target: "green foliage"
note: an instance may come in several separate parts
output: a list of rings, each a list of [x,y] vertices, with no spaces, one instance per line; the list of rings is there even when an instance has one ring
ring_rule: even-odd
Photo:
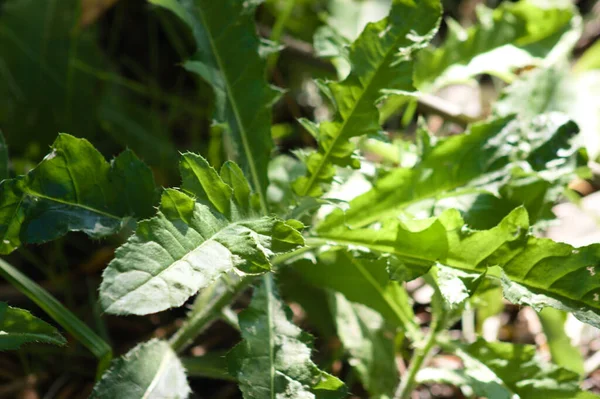
[[[0,185],[0,253],[6,254],[11,252],[23,243],[40,243],[56,239],[69,231],[82,231],[94,238],[100,238],[117,232],[132,219],[146,217],[152,214],[156,196],[156,189],[151,170],[130,151],[125,151],[110,163],[85,139],[79,139],[62,133],[53,144],[51,153],[26,175],[2,181]]]
[[[340,380],[318,369],[311,359],[311,337],[291,322],[291,312],[280,299],[271,276],[265,276],[261,285],[256,288],[250,306],[240,314],[240,325],[243,341],[228,354],[230,372],[238,379],[244,398],[297,398],[301,397],[314,398],[341,398],[345,396],[345,387]]]
[[[415,70],[415,83],[420,90],[433,91],[451,83],[462,82],[483,73],[495,75],[509,82],[514,79],[516,69],[534,65],[541,65],[551,63],[563,58],[579,38],[580,20],[571,2],[559,0],[545,4],[541,1],[531,0],[521,0],[515,3],[503,2],[495,11],[483,6],[477,8],[479,24],[466,29],[453,19],[448,21],[448,36],[440,47],[425,50],[418,55]]]
[[[396,168],[377,180],[372,190],[352,200],[348,212],[333,212],[322,224],[321,230],[344,223],[352,227],[359,227],[397,215],[406,213],[422,217],[440,214],[445,209],[459,209],[469,225],[478,228],[488,228],[496,224],[515,207],[522,204],[527,208],[534,223],[553,217],[549,209],[562,191],[562,186],[572,179],[583,164],[583,160],[577,151],[578,147],[573,138],[578,130],[576,125],[560,114],[539,115],[531,121],[508,117],[475,124],[464,134],[436,140],[425,132],[421,132],[421,155],[415,166],[408,168]]]
[[[139,223],[136,233],[115,253],[115,258],[104,271],[102,284],[100,288],[100,301],[105,311],[115,314],[148,314],[180,306],[200,289],[205,288],[223,274],[234,272],[252,275],[268,272],[271,268],[270,257],[296,248],[304,243],[302,236],[296,229],[303,227],[299,222],[292,220],[286,222],[275,216],[260,216],[253,205],[249,186],[238,166],[230,161],[223,166],[219,174],[200,156],[189,153],[182,155],[180,168],[183,180],[182,191],[167,188],[163,194],[157,216]]]
[[[379,118],[376,103],[390,93],[414,91],[411,76],[413,70],[412,53],[425,46],[435,33],[439,22],[440,6],[438,2],[433,0],[421,0],[413,2],[399,0],[393,2],[389,16],[379,22],[368,24],[363,32],[349,48],[350,73],[342,82],[329,82],[325,89],[336,106],[336,120],[328,122],[324,122],[317,126],[307,121],[303,123],[317,138],[319,147],[318,151],[310,155],[306,161],[307,175],[294,182],[294,189],[299,195],[320,196],[323,192],[321,185],[331,182],[335,174],[335,165],[359,168],[359,162],[353,155],[355,147],[349,140],[354,137],[380,131]]]
[[[0,351],[17,349],[22,345],[26,343],[37,342],[64,346],[67,342],[55,328],[43,321],[35,317],[25,310],[8,306],[5,302],[0,302]]]
[[[0,5],[0,97],[9,105],[0,111],[0,122],[9,140],[0,139],[0,254],[10,254],[17,267],[0,259],[0,275],[33,302],[71,336],[69,344],[81,343],[99,359],[98,376],[91,398],[186,398],[192,394],[187,379],[208,378],[238,385],[244,398],[342,398],[349,394],[379,398],[409,399],[417,384],[442,383],[457,386],[466,397],[511,398],[589,398],[578,386],[585,373],[581,358],[564,333],[565,311],[600,329],[600,243],[577,248],[541,236],[553,218],[552,207],[565,197],[567,185],[576,178],[588,177],[586,145],[594,160],[598,154],[597,116],[585,104],[596,100],[590,89],[598,82],[592,59],[596,47],[571,71],[569,55],[581,31],[581,17],[567,0],[502,2],[495,10],[478,7],[478,22],[464,30],[454,19],[437,36],[442,8],[439,0],[385,0],[374,2],[347,0],[148,0],[164,33],[182,61],[181,73],[192,72],[200,89],[214,106],[196,107],[180,98],[110,71],[110,60],[99,51],[96,30],[55,23],[53,9],[65,21],[76,21],[78,10],[46,5],[37,8],[31,0],[8,0]],[[468,125],[463,133],[426,115],[421,94],[486,73],[510,82],[490,108],[491,118]],[[482,340],[482,321],[505,310],[502,296],[511,302],[538,310],[554,363],[540,361],[534,346]],[[191,107],[194,113],[214,116],[205,152],[181,152],[178,188],[166,184],[178,163],[159,168],[154,159],[173,159],[176,145],[202,142],[193,134],[164,144],[152,138],[166,120],[196,127],[198,119],[180,119],[180,109]],[[0,300],[0,351],[32,342],[67,344],[54,327]],[[115,151],[104,143],[96,148],[85,139],[60,133],[48,155],[36,166],[27,162],[36,157],[37,133],[63,123],[76,132],[111,132],[137,150],[153,167],[152,171],[128,149],[108,163],[104,155]],[[134,335],[114,348],[134,348],[113,362],[103,314],[150,316],[131,322],[150,326],[142,343]],[[69,281],[103,267],[98,299],[89,287],[89,305],[74,301]],[[42,287],[46,283],[70,304],[89,312],[97,333]],[[461,360],[459,368],[431,367],[429,361],[438,349]],[[127,91],[150,92],[151,108],[129,101]],[[281,103],[269,79],[289,89]],[[36,138],[31,146],[16,140],[31,130]],[[196,342],[203,333],[214,335],[219,342]],[[312,137],[296,136],[295,119]],[[49,280],[39,284],[25,275],[36,265],[35,278]],[[8,160],[7,142],[22,157]],[[20,25],[29,12],[32,16],[30,32]],[[440,108],[433,111],[453,121],[452,113]],[[313,35],[316,51],[297,39],[309,40]],[[115,36],[102,46],[111,54]],[[161,59],[155,48],[149,63]],[[200,395],[213,395],[211,383]],[[153,175],[166,187],[158,191]],[[409,105],[396,117],[399,103]],[[101,246],[102,256],[87,251]],[[298,149],[300,145],[314,144],[316,149]],[[431,40],[442,44],[426,49]],[[99,83],[87,75],[103,76]],[[126,60],[120,67],[134,69]],[[398,364],[406,364],[401,377]]]
[[[95,386],[90,398],[98,399],[160,398],[178,399],[187,398],[190,393],[190,389],[187,382],[185,370],[176,354],[166,342],[154,339],[138,345],[122,357],[114,360],[109,369]]]

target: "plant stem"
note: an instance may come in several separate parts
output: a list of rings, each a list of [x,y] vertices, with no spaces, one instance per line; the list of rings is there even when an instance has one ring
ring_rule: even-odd
[[[287,0],[283,10],[276,20],[270,35],[269,39],[275,43],[279,44],[286,23],[291,15],[295,5],[296,0]],[[267,72],[270,73],[273,69],[277,63],[279,56],[279,52],[270,55],[267,60]]]
[[[11,265],[0,258],[0,275],[16,288],[28,297],[45,312],[56,322],[79,341],[93,353],[99,360],[97,372],[97,378],[101,375],[108,366],[112,357],[112,350],[110,346],[82,321],[65,307],[55,298],[43,288],[23,274]]]
[[[180,353],[186,349],[198,335],[202,333],[208,326],[211,322],[220,317],[222,309],[229,304],[247,287],[254,281],[255,276],[247,276],[241,278],[232,285],[228,285],[226,281],[222,278],[216,281],[212,286],[207,289],[206,295],[200,296],[201,302],[196,303],[185,324],[173,335],[169,341],[170,345],[176,352]],[[211,297],[206,300],[207,296]]]
[[[394,399],[408,399],[414,387],[416,375],[422,366],[425,360],[435,345],[438,332],[439,332],[439,324],[437,318],[433,318],[429,331],[422,346],[420,345],[416,348],[411,360],[409,367],[406,374],[400,383],[394,395]]]

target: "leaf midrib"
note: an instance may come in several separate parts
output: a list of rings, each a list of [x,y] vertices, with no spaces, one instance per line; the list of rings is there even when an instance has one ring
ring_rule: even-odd
[[[232,109],[240,131],[240,135],[250,170],[251,177],[260,200],[261,208],[264,214],[268,214],[268,209],[264,192],[260,182],[257,169],[254,158],[249,146],[247,134],[238,109],[238,105],[234,98],[230,85],[230,80],[228,75],[225,71],[223,61],[222,61],[213,38],[212,32],[204,14],[202,7],[198,7],[197,10],[203,25],[207,32],[207,37],[211,47],[213,55],[225,82],[225,86],[227,93],[227,100],[230,104]]]

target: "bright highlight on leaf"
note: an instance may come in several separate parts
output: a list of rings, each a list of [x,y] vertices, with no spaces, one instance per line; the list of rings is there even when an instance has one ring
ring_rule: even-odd
[[[140,221],[135,235],[116,251],[115,258],[104,271],[100,292],[100,302],[107,312],[117,314],[148,314],[183,305],[188,298],[226,273],[259,274],[271,271],[270,258],[303,245],[303,236],[295,229],[302,228],[302,224],[294,220],[286,221],[274,216],[261,216],[255,208],[249,186],[238,166],[232,163],[225,163],[219,174],[200,156],[186,152],[182,157],[180,167],[183,180],[182,191],[167,188],[163,194],[157,216],[147,220]]]
[[[377,103],[391,93],[408,92],[415,90],[412,82],[413,64],[411,57],[413,52],[425,46],[437,30],[441,10],[439,2],[435,0],[394,0],[388,17],[378,22],[368,24],[362,33],[349,48],[350,73],[343,81],[327,83],[327,89],[337,109],[336,120],[329,122],[324,122],[317,126],[307,121],[302,122],[306,127],[314,132],[319,146],[318,151],[310,155],[306,161],[308,174],[294,182],[294,189],[300,196],[320,196],[323,192],[322,185],[330,183],[335,175],[335,166],[347,166],[359,168],[359,160],[352,156],[356,146],[349,140],[355,137],[380,131]]]
[[[110,163],[85,139],[80,139],[62,133],[53,144],[51,153],[27,175],[3,181],[0,186],[0,253],[7,255],[23,243],[40,243],[56,239],[70,231],[81,231],[96,239],[118,232],[129,220],[151,216],[157,193],[151,170],[130,151],[125,151]]]
[[[311,359],[312,337],[291,322],[291,312],[281,300],[271,276],[267,275],[263,279],[262,284],[256,287],[251,304],[239,317],[243,340],[228,354],[229,370],[240,383],[240,388],[245,399],[274,398],[288,399],[301,398],[344,398],[346,393],[344,384],[338,379],[318,369]]]
[[[175,353],[166,342],[154,339],[137,346],[120,358],[113,361],[110,368],[96,385],[90,397],[92,399],[140,399],[144,398],[185,399],[191,393],[183,366]]]
[[[5,302],[0,302],[0,351],[17,349],[24,344],[37,342],[58,345],[65,345],[66,341],[58,331],[52,326],[30,314],[28,311],[8,306]]]

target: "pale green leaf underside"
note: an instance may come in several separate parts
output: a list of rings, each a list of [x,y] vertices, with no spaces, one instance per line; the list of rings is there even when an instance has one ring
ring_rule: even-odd
[[[176,354],[166,342],[158,340],[152,340],[138,345],[123,356],[113,361],[109,369],[95,386],[90,398],[97,399],[183,399],[187,398],[191,391],[188,385],[185,370]]]
[[[257,36],[253,19],[254,15],[255,2],[232,0],[148,0],[152,3],[166,8],[183,20],[190,28],[196,41],[197,53],[184,63],[184,67],[200,76],[214,88],[216,103],[216,119],[220,122],[227,123],[233,138],[232,142],[242,165],[260,199],[262,209],[266,212],[267,167],[273,145],[270,132],[271,122],[271,103],[277,93],[268,86],[265,77],[265,62],[259,55],[260,42]]]
[[[183,179],[182,189],[187,193],[171,189],[165,190],[157,216],[140,222],[135,235],[116,251],[115,258],[104,271],[100,292],[100,301],[106,312],[118,314],[148,314],[183,305],[187,299],[225,273],[260,274],[270,270],[270,256],[291,250],[303,244],[303,237],[293,227],[277,217],[259,216],[251,207],[251,194],[247,182],[236,164],[228,163],[223,166],[220,176],[200,155],[183,154],[180,166]]]
[[[65,345],[66,341],[58,331],[54,327],[35,317],[25,310],[12,307],[3,302],[0,302],[0,351],[17,349],[24,344],[37,342],[58,345]]]
[[[345,387],[341,381],[319,370],[311,359],[312,337],[291,322],[291,312],[280,298],[271,276],[267,275],[255,290],[250,306],[238,316],[243,340],[228,354],[229,370],[239,382],[241,390],[245,399],[260,399],[267,398],[290,399],[303,398],[301,399],[319,398],[326,393],[328,398],[345,398]]]
[[[498,76],[506,80],[514,78],[516,69],[532,65],[551,64],[566,56],[579,37],[581,21],[574,8],[568,1],[557,1],[550,4],[534,0],[521,0],[517,3],[503,2],[495,11],[482,6],[478,7],[479,24],[464,30],[455,20],[448,20],[449,33],[445,41],[439,48],[432,48],[422,51],[417,58],[414,77],[416,86],[423,91],[433,91],[451,83],[463,82],[477,75],[486,73]]]
[[[578,155],[574,137],[578,130],[576,125],[562,114],[552,113],[524,121],[508,117],[472,125],[466,133],[443,139],[432,145],[426,143],[428,136],[424,133],[421,158],[414,167],[394,169],[377,181],[371,190],[351,201],[350,207],[345,213],[338,210],[329,215],[319,228],[324,231],[344,223],[351,227],[359,227],[398,216],[404,212],[420,217],[437,215],[446,209],[459,209],[469,225],[478,228],[489,228],[495,225],[515,207],[524,203],[530,213],[531,220],[536,223],[553,217],[550,208],[567,183],[574,177],[578,167],[585,165]]]
[[[341,293],[332,293],[330,297],[331,307],[334,315],[337,328],[337,334],[340,339],[345,350],[349,357],[349,361],[371,398],[391,398],[398,383],[399,376],[396,364],[393,336],[393,329],[386,328],[386,322],[379,313],[363,305],[350,302]]]
[[[538,238],[528,233],[529,225],[527,212],[522,206],[509,213],[495,228],[487,230],[472,230],[466,227],[464,221],[456,210],[446,211],[437,219],[401,223],[392,221],[379,230],[369,229],[350,229],[343,226],[320,233],[332,244],[358,246],[380,253],[392,254],[396,260],[392,275],[416,277],[427,272],[430,267],[437,263],[466,272],[482,274],[490,267],[499,266],[504,276],[504,294],[512,302],[528,304],[537,308],[548,306],[572,312],[578,319],[600,328],[600,275],[597,268],[600,263],[600,245],[592,245],[576,249],[566,244],[556,243],[549,239]]]
[[[409,60],[411,53],[425,46],[437,30],[441,8],[438,0],[421,0],[411,1],[395,0],[388,17],[377,22],[368,24],[361,34],[349,48],[350,73],[342,82],[329,82],[328,87],[338,111],[335,120],[321,123],[317,130],[318,150],[307,158],[307,175],[294,182],[294,190],[300,195],[319,196],[322,192],[321,185],[330,183],[334,175],[334,165],[359,167],[358,159],[352,157],[355,147],[349,140],[354,137],[379,131],[379,115],[376,105],[383,95],[383,90],[400,91],[414,91],[412,80],[413,63]]]
[[[24,243],[40,243],[55,239],[70,231],[82,231],[91,236],[97,238],[116,233],[128,220],[151,216],[153,212],[157,193],[151,170],[130,151],[125,151],[110,163],[85,139],[80,139],[61,133],[52,146],[53,151],[27,175],[3,181],[0,185],[0,253],[9,253]]]

